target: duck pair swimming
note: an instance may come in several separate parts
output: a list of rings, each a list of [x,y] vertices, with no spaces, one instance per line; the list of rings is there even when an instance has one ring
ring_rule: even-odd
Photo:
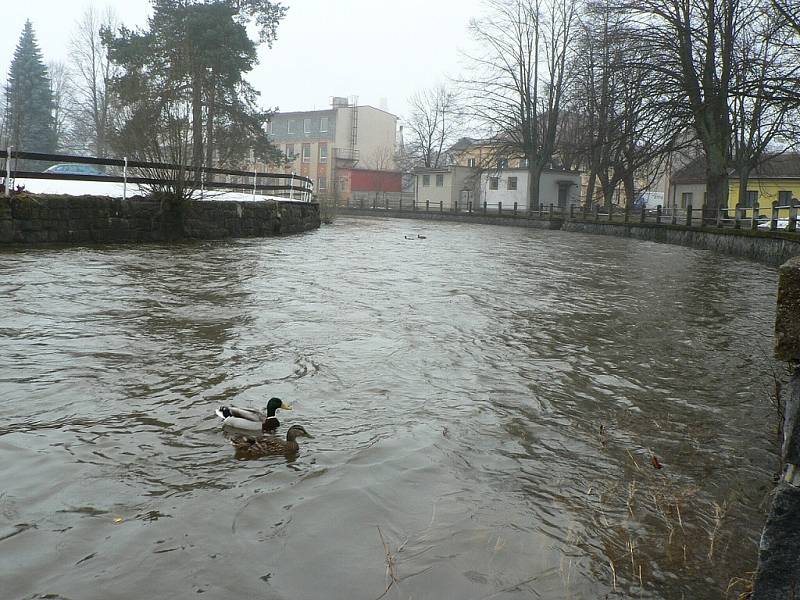
[[[268,401],[266,414],[260,411],[229,406],[221,406],[215,411],[218,416],[223,419],[223,427],[233,427],[239,429],[259,430],[262,434],[273,432],[279,427],[280,423],[275,414],[277,410],[292,410],[291,406],[285,403],[281,399],[274,397]],[[235,435],[230,438],[231,444],[235,447],[237,456],[244,457],[253,457],[268,454],[289,454],[296,453],[299,448],[296,438],[303,436],[313,438],[302,426],[295,425],[289,428],[285,441],[275,437],[263,435],[259,437],[244,435]]]

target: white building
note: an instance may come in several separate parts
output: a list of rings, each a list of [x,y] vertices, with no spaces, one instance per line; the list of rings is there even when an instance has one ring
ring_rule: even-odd
[[[470,202],[474,203],[472,208],[477,209],[477,198],[478,170],[473,167],[453,166],[438,168],[416,168],[414,174],[416,179],[415,186],[415,202],[418,207],[425,207],[427,202],[430,207],[438,210],[441,202],[442,210],[454,210],[457,202],[459,210],[467,210]]]
[[[513,208],[516,201],[518,211],[528,211],[528,186],[529,174],[527,168],[510,168],[484,172],[481,177],[480,184],[480,202],[486,202],[487,206],[495,207],[501,202],[504,210]],[[556,207],[567,209],[571,204],[580,205],[581,178],[580,173],[575,171],[545,170],[541,174],[539,193],[540,203],[546,207],[552,204]]]

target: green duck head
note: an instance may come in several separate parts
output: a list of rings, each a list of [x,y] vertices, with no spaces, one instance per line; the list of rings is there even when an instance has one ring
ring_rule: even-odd
[[[272,397],[268,402],[267,407],[267,417],[273,417],[278,409],[287,410],[292,410],[292,407],[288,404],[284,403],[281,399],[276,397]]]

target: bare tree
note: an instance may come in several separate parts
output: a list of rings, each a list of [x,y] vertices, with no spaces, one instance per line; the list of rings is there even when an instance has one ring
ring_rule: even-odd
[[[791,61],[796,65],[800,65],[800,5],[794,0],[772,0],[771,4],[783,20],[784,25],[788,32],[782,45],[785,59]],[[771,93],[773,97],[778,96],[793,104],[795,108],[800,107],[800,75],[795,71],[793,76],[780,76],[773,79]]]
[[[714,211],[727,204],[729,172],[740,169],[745,179],[762,158],[771,140],[779,136],[785,122],[785,96],[799,85],[797,66],[783,57],[781,37],[787,28],[779,22],[775,3],[781,0],[612,0],[615,9],[632,18],[642,59],[641,65],[658,75],[657,94],[663,110],[670,112],[676,119],[691,123],[696,138],[702,146],[706,165],[707,207]],[[781,96],[775,90],[785,90]]]
[[[405,123],[407,129],[412,135],[407,148],[410,155],[418,165],[433,168],[444,166],[445,152],[456,140],[458,125],[455,94],[441,85],[435,88],[419,91],[409,99],[411,110]]]
[[[596,182],[600,184],[605,205],[609,205],[620,184],[624,187],[627,205],[632,207],[637,190],[650,184],[664,158],[676,148],[678,140],[682,138],[685,126],[663,107],[659,89],[658,75],[645,66],[638,44],[632,42],[636,32],[628,25],[626,15],[609,11],[608,2],[597,2],[589,7],[578,28],[576,52],[572,66],[576,74],[575,83],[571,88],[577,114],[569,117],[578,123],[584,142],[584,155],[589,171],[586,199],[588,204],[593,201]]]
[[[770,10],[765,5],[753,9],[745,27],[740,30],[734,50],[735,54],[732,81],[731,116],[732,131],[731,161],[739,177],[738,205],[746,206],[748,181],[751,173],[765,158],[775,154],[767,151],[778,144],[783,151],[793,149],[798,144],[796,120],[798,107],[786,99],[783,94],[774,93],[772,82],[777,76],[784,91],[791,90],[799,99],[798,86],[790,84],[794,78],[797,83],[800,69],[796,58],[785,52],[793,32],[785,27],[785,19],[779,12]]]
[[[69,71],[65,63],[61,61],[49,61],[48,66],[51,93],[53,104],[53,118],[58,149],[72,149],[70,134],[70,114],[72,94],[70,75]]]
[[[576,3],[568,0],[485,0],[490,13],[485,18],[471,20],[470,28],[476,43],[482,50],[478,54],[466,56],[473,66],[470,77],[461,81],[467,92],[470,109],[486,130],[497,159],[516,157],[527,160],[529,176],[528,192],[529,206],[536,209],[539,204],[539,186],[541,174],[553,158],[567,75],[568,56],[571,50],[570,41],[576,14]]]
[[[74,97],[73,116],[76,128],[88,146],[95,155],[101,157],[107,155],[109,132],[111,128],[111,108],[110,83],[121,71],[109,58],[108,52],[101,39],[101,30],[115,30],[118,24],[114,11],[111,7],[106,7],[102,12],[90,6],[77,21],[71,44]]]

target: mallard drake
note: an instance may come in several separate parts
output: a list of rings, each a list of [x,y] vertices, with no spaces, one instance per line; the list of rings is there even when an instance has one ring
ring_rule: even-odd
[[[292,410],[291,406],[285,403],[280,398],[272,397],[267,404],[267,413],[251,409],[246,409],[230,406],[221,406],[215,412],[219,417],[223,419],[223,425],[240,429],[260,430],[265,432],[276,430],[280,423],[275,414],[278,409],[288,410]]]
[[[276,437],[268,436],[255,437],[244,435],[239,435],[235,436],[230,439],[231,444],[235,447],[237,456],[242,457],[250,457],[274,454],[291,454],[295,453],[299,450],[299,446],[296,440],[297,437],[303,437],[314,438],[301,425],[293,425],[287,430],[286,441]]]

